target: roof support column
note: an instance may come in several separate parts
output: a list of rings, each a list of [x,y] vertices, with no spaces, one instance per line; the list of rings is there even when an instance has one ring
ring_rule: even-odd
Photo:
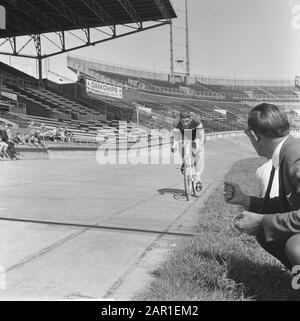
[[[42,58],[38,58],[38,66],[39,76],[39,80],[42,81]]]
[[[42,57],[41,40],[41,35],[39,34],[34,36],[34,40],[36,48],[37,53],[37,57],[36,57],[38,61],[38,69],[39,79],[41,82],[42,78],[42,61],[43,57]]]

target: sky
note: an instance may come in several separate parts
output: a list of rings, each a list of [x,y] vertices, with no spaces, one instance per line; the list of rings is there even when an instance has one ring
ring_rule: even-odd
[[[296,6],[300,6],[300,0],[188,0],[189,16],[191,73],[206,76],[248,78],[293,78],[300,73],[300,17]],[[137,34],[79,50],[69,53],[82,57],[109,62],[116,64],[160,71],[169,71],[169,25]],[[179,18],[174,19],[175,60],[184,58],[184,10],[184,0],[173,0],[173,6]],[[66,54],[50,58],[47,64],[51,71],[70,79],[74,79],[74,74],[66,69]],[[36,75],[35,62],[30,60],[12,57],[10,61],[12,65]],[[182,64],[175,63],[176,71],[184,71]],[[8,62],[8,57],[0,57],[1,61]],[[299,27],[295,24],[299,19]]]

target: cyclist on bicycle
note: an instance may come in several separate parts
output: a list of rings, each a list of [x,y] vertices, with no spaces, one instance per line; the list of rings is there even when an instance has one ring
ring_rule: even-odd
[[[176,147],[180,142],[188,140],[188,141],[192,141],[192,155],[195,161],[195,177],[196,185],[195,187],[197,192],[201,191],[202,189],[201,175],[202,175],[204,164],[204,149],[205,135],[203,126],[201,121],[196,115],[192,115],[189,111],[182,111],[180,115],[179,119],[171,135],[172,137],[172,143],[171,150],[173,153],[176,151]],[[184,175],[184,161],[181,167],[181,171]],[[181,145],[179,149],[178,149],[180,153],[182,158],[183,158]]]

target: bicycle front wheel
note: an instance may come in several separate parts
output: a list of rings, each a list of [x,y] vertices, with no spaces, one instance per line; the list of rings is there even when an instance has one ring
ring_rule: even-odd
[[[186,166],[184,173],[184,179],[185,195],[188,202],[193,192],[193,188],[192,183],[193,185],[191,173],[190,172]]]

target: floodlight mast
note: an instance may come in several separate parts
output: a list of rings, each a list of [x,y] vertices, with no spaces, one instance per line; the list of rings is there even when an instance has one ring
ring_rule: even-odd
[[[170,22],[170,81],[173,85],[175,83],[174,68],[174,55],[173,38],[173,28],[172,19]]]
[[[189,1],[185,0],[185,10],[184,8],[185,16],[185,26],[183,27],[185,30],[185,79],[186,77],[185,82],[189,85],[191,81],[190,78],[190,54],[189,33],[189,19],[188,2]],[[174,38],[172,20],[170,23],[170,81],[171,83],[175,83],[174,59]],[[183,59],[179,59],[175,61],[178,63],[183,63],[184,61]]]
[[[190,82],[190,57],[189,40],[189,29],[188,12],[188,5],[187,0],[185,0],[185,11],[186,35],[186,82],[189,86]]]

